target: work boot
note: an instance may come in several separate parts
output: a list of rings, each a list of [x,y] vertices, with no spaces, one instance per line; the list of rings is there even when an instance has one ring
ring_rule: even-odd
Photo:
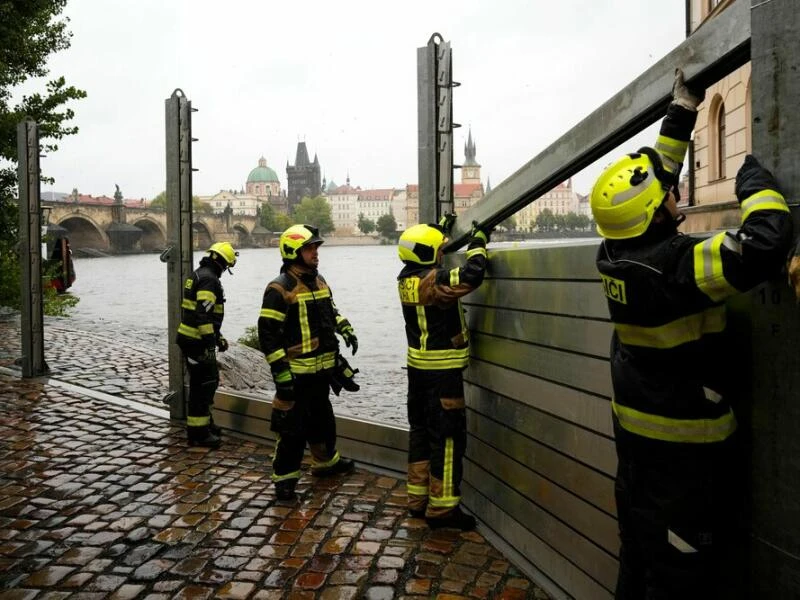
[[[211,433],[216,436],[221,437],[222,432],[222,428],[214,423],[213,418],[210,422],[208,427],[210,432]]]
[[[429,517],[425,520],[431,529],[449,528],[458,529],[465,531],[473,530],[476,526],[476,519],[472,516],[462,512],[459,506],[443,517],[433,518]]]
[[[409,512],[410,516],[414,518],[421,518],[419,519],[425,518],[426,508],[418,509],[409,508],[408,512]]]
[[[297,497],[295,489],[296,480],[292,479],[275,482],[275,492],[277,500],[283,502],[292,502],[296,501]]]
[[[221,440],[218,436],[213,434],[208,426],[203,426],[199,427],[187,427],[187,439],[189,447],[205,447],[213,449],[219,448],[221,444]]]
[[[335,464],[329,467],[311,470],[312,475],[318,477],[327,477],[336,475],[349,473],[353,471],[355,466],[353,461],[351,459],[341,458]]]

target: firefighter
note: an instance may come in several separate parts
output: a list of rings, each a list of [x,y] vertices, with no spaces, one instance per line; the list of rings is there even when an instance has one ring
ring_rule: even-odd
[[[280,501],[294,501],[296,484],[301,475],[300,468],[307,441],[312,455],[311,473],[316,477],[352,472],[354,461],[342,457],[336,448],[336,426],[328,388],[358,391],[359,387],[353,378],[356,372],[339,353],[338,333],[355,355],[359,342],[349,321],[340,315],[334,303],[330,287],[318,271],[318,250],[322,242],[318,229],[309,225],[298,224],[290,227],[280,236],[279,247],[283,262],[279,276],[268,284],[265,290],[258,325],[260,347],[270,367],[276,390],[272,406],[271,428],[278,436],[272,464],[276,496]]]
[[[219,383],[219,374],[215,351],[224,352],[228,349],[228,343],[221,333],[224,311],[225,298],[220,279],[223,272],[236,265],[238,254],[229,242],[219,242],[213,244],[201,260],[199,266],[184,283],[181,311],[181,322],[178,328],[176,342],[182,351],[189,378],[189,392],[187,416],[187,437],[189,445],[216,448],[220,446],[219,428],[214,424],[211,414],[215,392]]]
[[[407,488],[409,511],[414,517],[424,517],[431,528],[451,527],[463,530],[475,529],[476,519],[460,509],[460,486],[466,442],[466,417],[462,373],[469,360],[469,332],[459,299],[482,284],[487,263],[486,245],[489,239],[490,230],[474,228],[466,254],[466,264],[450,269],[442,267],[443,247],[454,217],[447,216],[440,225],[419,224],[406,229],[399,239],[398,254],[405,265],[398,276],[398,288],[405,324],[408,345],[407,360],[408,384],[407,411],[410,430],[408,459]]]
[[[618,463],[615,491],[621,540],[620,563],[616,594],[617,599],[729,597],[721,590],[734,574],[724,552],[734,545],[737,505],[744,492],[736,483],[737,424],[732,408],[731,349],[735,347],[726,332],[726,299],[778,274],[790,244],[792,232],[789,210],[773,176],[749,155],[736,176],[735,193],[742,209],[740,229],[699,238],[680,234],[677,229],[683,218],[677,206],[679,175],[702,96],[686,87],[682,72],[677,69],[670,103],[654,148],[644,148],[624,156],[606,168],[591,190],[590,203],[598,231],[603,237],[596,260],[614,327],[610,353],[613,399],[611,404]]]

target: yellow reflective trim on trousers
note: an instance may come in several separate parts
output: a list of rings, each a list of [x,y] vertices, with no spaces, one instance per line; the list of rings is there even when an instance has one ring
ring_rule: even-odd
[[[286,356],[286,352],[283,348],[279,348],[281,349],[276,350],[265,357],[268,363],[272,363]]]
[[[178,328],[178,333],[190,338],[199,340],[202,337],[199,332],[197,328],[188,326],[181,322]]]
[[[764,210],[776,210],[790,212],[782,194],[774,190],[763,190],[750,196],[741,203],[742,219],[742,223],[753,211]]]
[[[289,362],[291,371],[296,374],[311,374],[333,368],[336,363],[336,352],[328,352],[314,357],[304,358],[292,358]]]
[[[416,306],[417,320],[420,331],[420,350],[424,351],[426,347],[428,338],[427,319],[424,306],[420,305]]]
[[[484,257],[488,257],[486,249],[482,247],[478,247],[466,251],[466,258],[469,259],[473,256],[478,255],[483,255]]]
[[[197,292],[196,297],[197,301],[209,301],[212,303],[216,303],[216,297],[214,293],[210,291],[206,290],[201,290]]]
[[[301,473],[298,469],[297,471],[291,472],[287,474],[281,475],[276,475],[274,472],[271,476],[271,481],[276,482],[282,481],[290,479],[300,479]]]
[[[187,309],[192,311],[196,310],[197,303],[195,301],[188,299],[184,298],[182,301],[181,306],[182,308]]]
[[[721,254],[721,247],[727,235],[724,231],[694,246],[694,266],[695,280],[699,289],[713,301],[717,302],[737,293],[739,291],[725,279]]]
[[[414,484],[407,483],[407,493],[410,495],[427,496],[429,492],[428,486],[412,485]]]
[[[458,285],[460,281],[460,274],[458,268],[450,269],[450,287],[454,287]]]
[[[445,440],[442,483],[442,495],[438,497],[431,495],[429,498],[429,504],[433,507],[454,507],[458,505],[460,501],[460,496],[454,496],[453,472],[454,450],[454,439],[451,437]]]
[[[685,343],[698,340],[705,334],[722,332],[726,325],[726,311],[724,306],[716,306],[699,313],[680,318],[666,324],[655,327],[648,327],[626,324],[615,324],[615,329],[620,341],[627,345],[663,349],[672,348]]]
[[[285,314],[275,310],[262,308],[258,316],[271,319],[281,322],[285,321],[286,317]]]
[[[737,423],[732,410],[720,417],[713,419],[675,419],[646,413],[627,407],[618,404],[612,400],[612,408],[621,426],[626,430],[640,436],[663,441],[685,443],[711,443],[723,441],[729,437],[737,428]]]
[[[337,450],[333,457],[328,461],[316,463],[316,462],[312,464],[312,469],[321,469],[331,467],[338,463],[340,459],[340,455]]]
[[[197,329],[201,336],[205,335],[214,334],[214,327],[212,323],[207,323],[199,326]]]
[[[210,416],[204,416],[200,417],[194,416],[187,416],[187,426],[192,427],[199,427],[208,426],[210,423]]]

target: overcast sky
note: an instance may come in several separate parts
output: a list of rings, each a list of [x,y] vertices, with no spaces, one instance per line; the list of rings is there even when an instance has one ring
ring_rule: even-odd
[[[71,48],[50,58],[51,77],[64,75],[69,83],[87,91],[89,97],[74,104],[79,134],[63,141],[59,151],[41,161],[44,173],[56,177],[55,191],[113,195],[115,182],[127,198],[152,198],[165,188],[164,100],[180,87],[199,111],[193,116],[195,194],[208,195],[223,189],[241,189],[262,154],[286,187],[286,161],[294,162],[297,141],[306,141],[312,160],[316,152],[326,179],[343,185],[349,171],[352,184],[366,187],[400,187],[417,182],[417,104],[416,51],[437,31],[453,45],[454,78],[463,84],[454,91],[454,120],[464,125],[455,135],[455,163],[461,162],[468,128],[472,127],[483,181],[497,185],[682,41],[685,28],[684,1],[613,0],[408,0],[401,2],[347,0],[302,2],[258,0],[70,0],[65,11],[74,35]],[[594,165],[575,177],[575,189],[586,194],[602,165]]]

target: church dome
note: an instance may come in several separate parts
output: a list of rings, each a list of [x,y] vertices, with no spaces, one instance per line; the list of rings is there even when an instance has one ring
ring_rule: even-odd
[[[247,183],[274,182],[279,182],[278,177],[274,170],[268,167],[266,163],[266,160],[263,156],[259,161],[259,163],[257,167],[251,170],[247,178]]]

